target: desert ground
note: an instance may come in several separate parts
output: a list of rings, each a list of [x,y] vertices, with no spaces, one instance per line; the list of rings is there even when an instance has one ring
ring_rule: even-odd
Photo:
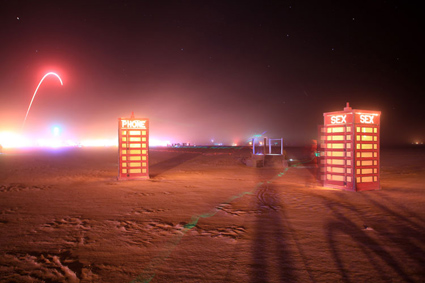
[[[26,149],[4,149],[0,157],[0,282],[256,282],[425,282],[425,151],[424,147],[410,148],[383,148],[381,152],[381,191],[350,192],[325,188],[315,179],[314,166],[303,161],[309,159],[300,148],[286,148],[289,158],[295,159],[287,169],[275,167],[252,168],[243,164],[250,151],[245,148],[176,149],[159,147],[150,149],[150,180],[117,181],[118,167],[117,148],[110,148]]]

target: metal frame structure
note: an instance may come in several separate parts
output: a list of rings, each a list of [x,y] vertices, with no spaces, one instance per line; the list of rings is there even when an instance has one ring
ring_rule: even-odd
[[[280,140],[281,144],[281,151],[280,155],[284,155],[283,154],[283,138],[277,139],[269,139],[265,137],[264,139],[263,148],[263,154],[266,155],[278,155],[280,154],[272,154],[272,145],[271,141],[276,141]],[[253,154],[253,155],[257,155],[255,148],[255,147],[256,137],[252,138]],[[269,148],[269,152],[267,153],[266,154],[267,144],[267,140],[269,141],[268,144]]]

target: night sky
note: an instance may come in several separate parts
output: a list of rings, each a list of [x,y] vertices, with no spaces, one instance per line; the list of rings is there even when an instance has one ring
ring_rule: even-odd
[[[214,142],[243,144],[253,135],[262,133],[269,138],[283,138],[288,145],[302,144],[317,137],[317,125],[323,123],[323,112],[342,110],[348,100],[353,109],[382,110],[381,131],[383,144],[405,144],[425,140],[424,89],[424,64],[423,11],[411,1],[26,1],[0,0],[0,131],[20,131],[32,95],[41,78],[49,71],[57,72],[63,80],[64,86],[53,76],[47,77],[39,90],[23,130],[25,134],[49,136],[54,125],[61,126],[63,138],[113,138],[117,136],[118,117],[129,117],[133,110],[136,117],[150,118],[150,134],[157,139],[202,144]]]

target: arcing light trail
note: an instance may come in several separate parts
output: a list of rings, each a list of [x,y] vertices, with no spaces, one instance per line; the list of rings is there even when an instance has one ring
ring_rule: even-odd
[[[53,72],[48,72],[50,73],[45,74],[41,80],[40,81],[35,91],[31,101],[28,108],[23,124],[23,126],[24,126],[28,115],[34,99],[39,88],[42,83],[47,76],[52,75],[56,76],[59,80],[62,86],[63,84],[62,80],[59,75]]]

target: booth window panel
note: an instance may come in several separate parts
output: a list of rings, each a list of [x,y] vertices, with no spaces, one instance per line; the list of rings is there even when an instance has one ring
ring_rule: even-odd
[[[122,143],[122,147],[125,148],[127,147],[127,143]]]
[[[328,143],[328,148],[337,149],[343,149],[345,148],[345,144],[339,143],[330,143],[329,145]]]
[[[352,182],[352,178],[349,176],[347,176],[347,182]]]
[[[129,154],[141,154],[141,150],[131,149],[133,150],[129,150]]]
[[[348,149],[351,149],[352,145],[351,143],[347,143],[346,145]]]
[[[377,141],[377,136],[374,136],[374,141]]]
[[[140,136],[141,131],[140,133],[140,131],[136,131],[132,130],[133,131],[129,131],[129,135],[134,135],[132,136],[136,135]]]
[[[131,142],[140,142],[141,140],[141,138],[139,137],[130,137],[129,140]]]
[[[125,174],[127,173],[127,169],[122,169],[122,173]]]
[[[142,139],[142,142],[146,142],[147,141],[146,137],[142,137],[141,141]]]
[[[373,157],[373,156],[372,152],[361,152],[361,157],[364,158],[369,158]]]
[[[351,135],[346,135],[346,140],[351,140]]]
[[[357,141],[360,141],[361,137],[360,135],[357,135],[356,138]]]
[[[374,144],[374,149],[377,149],[377,144]]]
[[[358,161],[356,162],[358,167],[359,166],[361,165],[361,161]]]
[[[122,150],[122,154],[127,154],[127,150]]]
[[[362,141],[373,141],[373,136],[368,136],[365,135],[361,136]]]
[[[377,152],[375,152],[373,153],[374,157],[377,157]]]
[[[343,133],[345,131],[344,127],[329,127],[327,132],[330,133]]]
[[[334,181],[345,181],[345,177],[341,175],[331,175],[331,180]]]
[[[362,177],[362,182],[373,182],[373,177],[371,176],[365,176],[367,177]]]
[[[347,152],[347,157],[351,157],[352,156],[352,152],[350,151]]]
[[[378,160],[374,160],[374,165],[376,166],[378,162],[376,161]]]
[[[145,136],[147,132],[146,131],[142,131],[142,135],[144,135]]]
[[[135,173],[133,174],[142,173],[142,170],[139,168],[133,168],[128,170],[129,172],[130,173]]]
[[[357,177],[356,180],[357,183],[361,183],[361,178],[359,177]]]
[[[128,147],[133,148],[140,148],[140,145],[142,144],[138,143],[133,143],[128,145],[130,146]]]
[[[362,174],[372,174],[373,173],[373,169],[363,169],[361,170]]]
[[[142,156],[142,161],[146,161],[147,159],[147,157],[146,156]]]
[[[377,128],[374,128],[374,133],[377,133]]]
[[[134,161],[140,161],[142,159],[141,156],[131,156],[130,155],[129,160]]]
[[[129,163],[130,166],[128,167],[141,167],[141,163],[139,162],[133,162]]]
[[[361,169],[357,169],[356,172],[356,174],[361,174]]]
[[[332,176],[331,174],[327,174],[327,179],[330,180],[331,180]]]
[[[352,164],[351,160],[347,160],[346,163],[348,166],[351,166],[351,162]]]
[[[344,139],[344,136],[340,135],[336,135],[332,136],[328,136],[328,140],[341,141],[345,140]]]
[[[122,137],[122,141],[125,141],[126,143],[127,139],[126,137]]]
[[[361,149],[373,149],[373,145],[371,144],[362,144],[361,147]]]
[[[352,169],[351,168],[347,168],[347,174],[352,174]]]
[[[374,170],[374,174],[377,174],[377,168],[372,169]]]
[[[127,157],[126,156],[122,156],[122,160],[125,161],[127,160]],[[130,158],[130,160],[131,160],[131,159]]]
[[[147,165],[147,163],[146,162],[142,162],[142,167],[146,167]]]
[[[345,165],[345,160],[335,159],[327,159],[327,163],[333,165]]]
[[[147,173],[147,169],[142,169],[142,173]]]
[[[343,157],[345,156],[345,152],[339,151],[328,151],[327,154],[327,156],[338,157]]]
[[[146,148],[147,147],[146,143],[142,143],[142,148]]]
[[[347,126],[346,129],[347,132],[351,132],[351,127],[349,126]]]
[[[122,135],[126,135],[127,131],[123,130],[122,133]]]
[[[123,162],[122,165],[122,167],[127,167],[127,163],[125,162]]]
[[[337,173],[344,174],[345,173],[345,169],[344,168],[336,167],[332,167],[332,171],[333,173]]]
[[[361,132],[366,133],[372,133],[373,132],[373,128],[369,127],[362,127]]]
[[[374,176],[374,182],[377,182],[378,179],[377,176]]]
[[[147,150],[142,150],[142,152],[141,150],[142,154],[147,154]]]
[[[320,138],[322,141],[327,139],[327,136],[325,136],[321,135]]]
[[[361,162],[361,165],[364,166],[372,166],[373,165],[372,162],[373,164],[372,160],[365,160]]]

